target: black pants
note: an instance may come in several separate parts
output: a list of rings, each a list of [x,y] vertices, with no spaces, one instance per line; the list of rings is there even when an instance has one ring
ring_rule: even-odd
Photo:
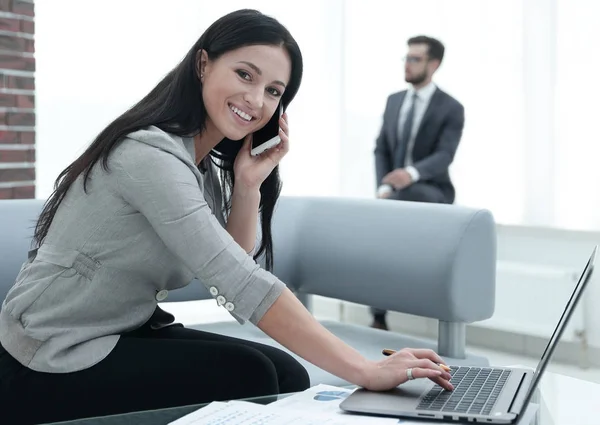
[[[422,182],[418,182],[400,190],[394,190],[389,198],[391,199],[418,202],[441,203],[447,203],[448,201],[442,190],[435,186],[434,185]]]
[[[291,356],[278,348],[174,325],[160,330],[153,330],[147,326],[122,336],[116,347],[104,360],[85,370],[64,374],[36,372],[24,367],[0,347],[0,423],[14,425],[53,422],[136,411],[155,409],[297,391],[302,391],[310,386],[309,377],[304,367]]]

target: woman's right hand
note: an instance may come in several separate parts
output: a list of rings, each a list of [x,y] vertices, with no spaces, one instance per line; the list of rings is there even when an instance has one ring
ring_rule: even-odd
[[[412,368],[412,377],[417,378],[428,378],[449,390],[453,389],[448,380],[452,377],[436,363],[444,364],[443,360],[432,350],[405,348],[377,362],[367,359],[359,352],[347,344],[322,325],[302,304],[289,288],[285,288],[281,294],[258,322],[258,327],[269,336],[294,353],[320,368],[349,382],[373,391],[382,391],[394,388],[408,380],[407,370]]]
[[[428,378],[438,384],[443,388],[450,391],[454,388],[449,381],[451,377],[449,373],[443,370],[438,364],[444,364],[443,360],[432,350],[424,349],[416,349],[406,348],[396,352],[390,356],[376,362],[371,362],[366,373],[366,383],[365,388],[374,391],[384,391],[392,389],[408,381],[409,377],[408,369],[411,369],[413,379]]]

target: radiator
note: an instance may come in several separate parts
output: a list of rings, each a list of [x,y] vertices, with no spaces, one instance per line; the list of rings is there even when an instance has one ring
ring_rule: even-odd
[[[497,266],[496,297],[495,312],[493,317],[477,324],[484,327],[546,338],[550,338],[560,318],[578,280],[581,270],[545,265],[538,265],[512,261],[498,261]],[[582,299],[575,310],[561,340],[570,342],[581,341],[580,337],[585,331],[585,299]]]

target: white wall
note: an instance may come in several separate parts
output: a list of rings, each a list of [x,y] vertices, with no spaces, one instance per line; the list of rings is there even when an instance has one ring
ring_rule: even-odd
[[[146,94],[172,68],[177,64],[205,29],[215,20],[226,13],[241,8],[256,8],[279,19],[292,33],[302,48],[305,65],[304,84],[289,110],[291,140],[291,153],[283,162],[281,174],[284,181],[284,194],[336,195],[339,191],[339,152],[341,111],[339,107],[341,64],[338,47],[341,43],[341,0],[322,2],[309,8],[270,0],[216,2],[212,1],[176,0],[169,2],[150,0],[114,0],[100,1],[54,0],[36,3],[36,44],[37,148],[38,158],[37,198],[46,198],[51,192],[53,182],[60,171],[79,155],[103,127]]]
[[[505,0],[501,1],[461,0],[370,0],[345,0],[344,5],[344,117],[342,155],[343,195],[373,198],[375,189],[373,151],[387,95],[404,88],[402,56],[406,53],[405,41],[411,36],[425,34],[439,38],[446,45],[446,56],[434,79],[439,85],[465,105],[466,120],[464,132],[451,172],[457,191],[457,204],[490,209],[499,223],[532,225],[585,230],[600,230],[600,218],[595,209],[600,203],[600,193],[595,189],[600,178],[600,169],[597,165],[600,147],[594,138],[597,132],[596,99],[600,98],[600,84],[595,76],[600,70],[600,57],[590,49],[593,40],[600,40],[600,27],[596,24],[600,3],[592,0]]]
[[[498,226],[498,260],[504,261],[518,262],[535,266],[561,268],[580,273],[585,265],[595,245],[600,243],[600,233],[531,227],[505,226]],[[524,309],[528,308],[529,312],[520,312],[525,321],[529,315],[546,315],[549,321],[556,323],[567,301],[565,297],[571,291],[553,293],[548,290],[537,294],[524,290],[528,297],[528,302],[524,302],[520,293],[515,292],[514,296],[518,298],[514,304]],[[589,344],[600,349],[600,311],[597,307],[600,301],[600,274],[598,270],[600,263],[600,256],[596,257],[596,269],[579,308],[585,314],[583,318]],[[511,300],[505,298],[497,301],[503,302],[505,311]],[[569,281],[565,280],[565,286],[571,286]],[[548,311],[554,312],[548,317]],[[551,323],[546,329],[552,328]]]
[[[446,57],[435,78],[438,85],[461,101],[466,109],[465,130],[451,172],[456,186],[458,204],[491,209],[499,223],[600,230],[600,219],[593,209],[600,201],[600,193],[595,188],[600,172],[596,164],[600,146],[596,141],[595,99],[600,98],[600,84],[592,77],[600,71],[600,57],[592,52],[590,40],[600,39],[600,28],[593,19],[600,11],[600,3],[590,0],[502,0],[421,0],[340,0],[312,3],[310,7],[267,0],[216,2],[205,0],[173,0],[168,7],[156,0],[100,1],[57,0],[36,4],[36,30],[38,146],[38,197],[46,197],[57,174],[88,144],[102,127],[149,91],[180,59],[208,25],[227,12],[244,7],[255,7],[280,19],[296,37],[302,49],[306,65],[304,83],[290,111],[292,150],[282,165],[285,194],[366,197],[375,196],[373,149],[387,95],[404,87],[401,57],[405,54],[407,37],[425,33],[439,38],[446,44]]]
[[[520,222],[523,217],[523,182],[525,178],[523,132],[523,46],[521,1],[515,0],[499,2],[426,0],[417,2],[402,0],[391,1],[379,0],[370,1],[348,0],[345,4],[346,27],[345,60],[345,137],[343,170],[345,174],[344,194],[372,197],[375,185],[373,159],[374,140],[379,130],[387,96],[391,93],[405,88],[403,58],[407,51],[406,40],[411,36],[424,34],[439,38],[446,46],[445,58],[434,79],[439,86],[465,105],[466,122],[464,132],[451,172],[457,191],[457,203],[470,206],[490,208],[500,222]],[[350,169],[366,169],[368,174],[351,174]]]
[[[600,38],[600,27],[597,23],[597,18],[600,14],[600,2],[593,0],[558,0],[557,5],[557,23],[556,34],[557,62],[555,118],[556,143],[555,154],[557,163],[554,208],[558,227],[586,230],[591,229],[600,230],[600,215],[597,210],[600,203],[600,192],[597,188],[600,181],[600,168],[597,163],[600,156],[600,143],[598,143],[598,100],[600,96],[600,57],[592,47]]]

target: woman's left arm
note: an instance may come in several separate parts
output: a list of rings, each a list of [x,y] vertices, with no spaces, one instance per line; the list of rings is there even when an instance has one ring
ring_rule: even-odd
[[[269,175],[289,150],[289,129],[285,112],[279,120],[280,129],[279,134],[281,141],[278,145],[257,156],[251,156],[251,149],[252,135],[250,134],[246,137],[234,163],[235,177],[235,182],[231,200],[231,210],[228,217],[226,229],[238,244],[249,253],[254,249],[257,237],[258,211],[261,198],[260,189],[261,184]]]
[[[261,196],[259,188],[245,187],[241,184],[235,184],[231,200],[231,208],[227,223],[226,230],[233,238],[246,252],[251,253],[255,247],[257,231],[258,211]]]

